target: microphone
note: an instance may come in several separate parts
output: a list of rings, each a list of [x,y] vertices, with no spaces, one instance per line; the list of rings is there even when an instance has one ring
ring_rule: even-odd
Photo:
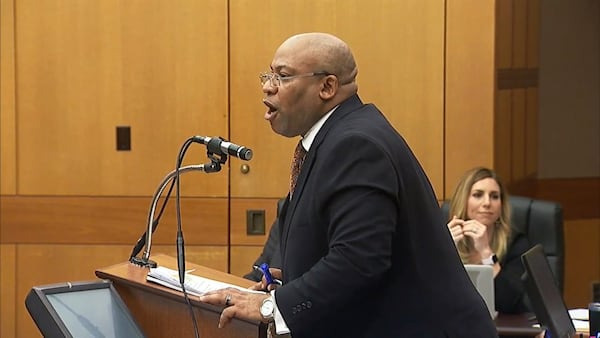
[[[215,153],[220,155],[224,155],[226,154],[240,158],[240,159],[248,161],[252,158],[253,154],[252,150],[244,146],[241,146],[227,141],[221,138],[215,137],[198,136],[194,136],[192,141],[206,145],[209,152]]]

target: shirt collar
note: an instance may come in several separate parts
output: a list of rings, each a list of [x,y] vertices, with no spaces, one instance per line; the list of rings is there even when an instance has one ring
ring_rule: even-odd
[[[303,137],[301,141],[304,149],[308,152],[316,136],[323,125],[333,112],[337,109],[338,105],[333,108],[316,122]]]

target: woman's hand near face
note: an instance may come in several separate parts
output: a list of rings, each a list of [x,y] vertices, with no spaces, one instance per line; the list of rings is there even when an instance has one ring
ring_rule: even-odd
[[[483,255],[491,252],[489,244],[487,231],[487,227],[481,223],[475,220],[469,220],[464,222],[462,227],[464,235],[473,239],[474,247],[477,252]]]
[[[453,217],[447,225],[451,234],[453,240],[455,244],[457,243],[464,238],[463,227],[464,220],[457,218],[457,216],[453,216]]]

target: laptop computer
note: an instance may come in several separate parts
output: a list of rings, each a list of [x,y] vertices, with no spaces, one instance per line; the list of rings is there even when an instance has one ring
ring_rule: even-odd
[[[521,256],[522,263],[525,269],[525,273],[522,278],[534,312],[538,321],[542,327],[549,331],[552,338],[570,338],[575,335],[576,331],[568,311],[561,294],[557,286],[547,259],[544,253],[542,245],[537,244]]]
[[[491,317],[493,320],[497,316],[497,312],[495,308],[494,280],[493,277],[493,267],[489,265],[465,264],[464,266],[473,284],[485,302]]]

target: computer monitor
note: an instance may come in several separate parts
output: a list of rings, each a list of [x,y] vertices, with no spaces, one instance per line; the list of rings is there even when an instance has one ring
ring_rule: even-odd
[[[521,258],[525,271],[523,278],[524,285],[530,300],[532,308],[541,326],[550,332],[550,337],[555,338],[572,338],[576,332],[567,308],[560,293],[543,250],[542,246],[538,244],[522,255]]]
[[[141,338],[145,337],[135,320],[109,280],[97,280],[93,281],[71,282],[38,286],[33,287],[26,297],[25,304],[28,311],[42,334],[46,337],[86,337]]]

